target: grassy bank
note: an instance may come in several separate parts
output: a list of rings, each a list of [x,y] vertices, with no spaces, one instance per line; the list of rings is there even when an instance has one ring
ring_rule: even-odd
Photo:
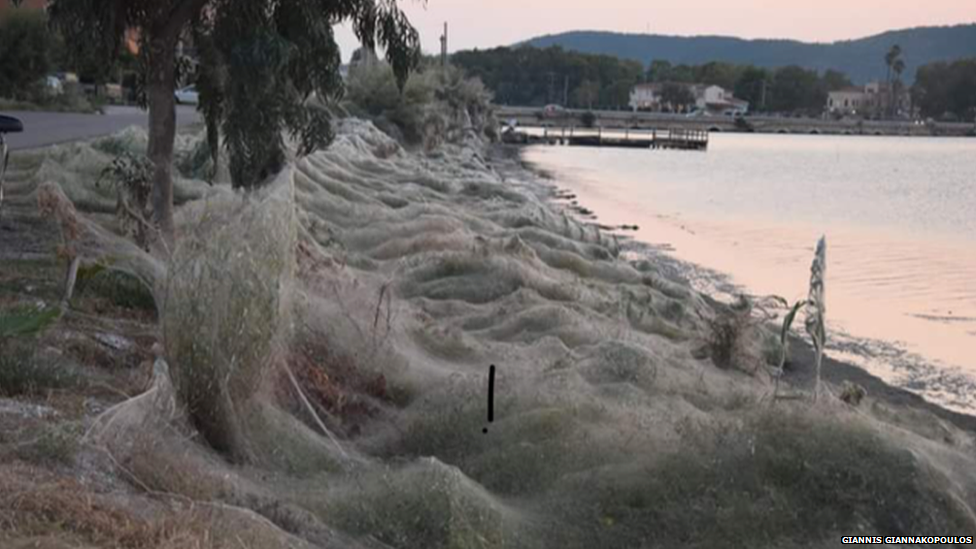
[[[21,155],[12,175],[12,212],[0,234],[5,253],[17,245],[23,250],[0,275],[0,305],[6,318],[27,306],[38,313],[58,306],[68,250],[85,255],[84,282],[65,313],[41,330],[0,339],[22,357],[2,362],[0,412],[0,543],[16,546],[47,537],[69,547],[580,547],[819,547],[836,545],[842,535],[967,535],[976,531],[976,484],[973,431],[911,401],[888,399],[874,389],[857,408],[830,397],[814,403],[798,381],[799,399],[773,402],[767,370],[770,329],[756,322],[736,333],[734,353],[716,347],[715,325],[736,312],[694,291],[664,262],[634,258],[632,244],[556,204],[557,190],[468,130],[432,146],[405,147],[367,121],[344,119],[330,148],[294,162],[265,189],[245,196],[195,180],[201,135],[180,138],[180,244],[164,262],[126,241],[114,213],[115,196],[94,183],[115,150],[144,147],[142,132]],[[487,422],[487,371],[496,365],[494,422]],[[43,218],[34,206],[40,195],[62,207]],[[451,119],[473,118],[463,104]]]

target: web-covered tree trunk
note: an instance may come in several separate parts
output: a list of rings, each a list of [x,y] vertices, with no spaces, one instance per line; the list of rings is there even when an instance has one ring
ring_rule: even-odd
[[[175,231],[173,219],[173,185],[172,172],[176,123],[175,100],[174,94],[176,75],[176,39],[168,37],[154,38],[150,43],[150,63],[146,86],[147,99],[149,110],[149,130],[148,155],[153,164],[152,189],[151,199],[153,211],[153,219],[168,244],[175,240]]]

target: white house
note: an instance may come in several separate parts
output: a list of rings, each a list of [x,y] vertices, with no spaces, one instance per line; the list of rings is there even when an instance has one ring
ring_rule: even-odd
[[[708,86],[697,85],[692,87],[696,102],[696,107],[701,110],[707,110],[708,106],[718,104],[724,102],[725,96],[725,90],[719,86],[714,85]]]
[[[633,87],[631,91],[629,104],[633,111],[641,110],[660,111],[662,106],[660,95],[663,85],[659,83],[641,83]]]
[[[698,84],[676,84],[686,88],[694,98],[696,110],[714,114],[743,114],[748,112],[749,102],[735,98],[732,93],[719,86]],[[663,111],[666,106],[661,96],[665,83],[643,83],[635,86],[631,91],[629,104],[633,110]]]
[[[713,114],[744,114],[748,112],[749,102],[734,97],[733,93],[719,86],[715,85],[706,86],[702,85],[697,85],[692,88],[696,101],[696,108],[701,111]]]
[[[827,109],[830,113],[849,114],[856,114],[860,112],[866,112],[873,108],[872,94],[869,95],[865,88],[855,87],[850,87],[839,90],[828,92]]]

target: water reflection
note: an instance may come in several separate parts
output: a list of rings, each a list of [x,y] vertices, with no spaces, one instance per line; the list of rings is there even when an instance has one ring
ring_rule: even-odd
[[[972,393],[976,369],[976,161],[976,140],[862,137],[715,135],[707,153],[554,147],[529,148],[525,158],[556,174],[559,184],[578,194],[580,203],[596,212],[603,224],[639,224],[638,238],[649,243],[670,245],[676,257],[732,275],[734,282],[757,294],[775,294],[797,300],[805,295],[814,243],[824,233],[828,240],[828,314],[831,330],[855,337],[842,348],[856,353],[874,373],[959,409],[969,407],[956,392]],[[863,345],[864,340],[886,341],[885,349]]]

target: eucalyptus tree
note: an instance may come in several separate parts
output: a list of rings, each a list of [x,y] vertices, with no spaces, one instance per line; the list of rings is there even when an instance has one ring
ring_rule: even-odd
[[[282,131],[289,131],[299,141],[302,154],[328,143],[331,137],[331,124],[326,111],[313,109],[306,100],[314,93],[326,101],[343,93],[339,74],[340,54],[333,32],[334,25],[349,20],[360,42],[372,51],[377,45],[384,48],[401,85],[419,58],[419,36],[394,0],[52,0],[49,9],[53,23],[63,32],[69,48],[92,48],[106,61],[114,59],[124,41],[135,34],[139,37],[139,56],[143,71],[143,101],[149,112],[149,138],[148,155],[153,164],[152,199],[153,220],[168,241],[174,240],[172,167],[176,122],[174,92],[182,66],[177,55],[178,45],[191,39],[200,52],[199,75],[201,110],[206,118],[212,154],[216,155],[221,131],[230,157],[235,186],[253,186],[283,159]]]

